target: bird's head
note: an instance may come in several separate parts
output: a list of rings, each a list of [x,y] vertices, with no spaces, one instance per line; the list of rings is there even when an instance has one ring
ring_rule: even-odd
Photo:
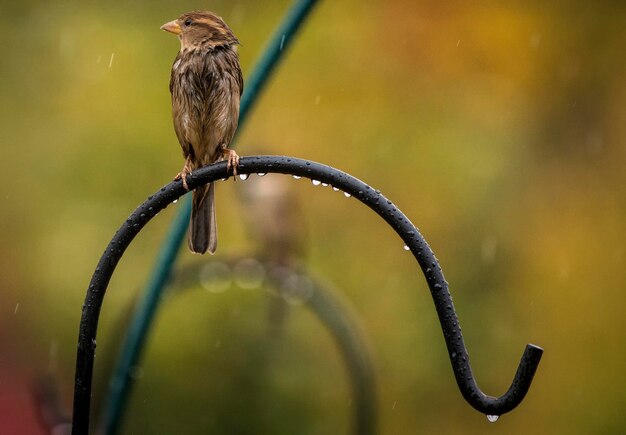
[[[183,14],[177,19],[164,24],[161,29],[177,35],[181,42],[181,50],[192,49],[198,47],[211,47],[233,45],[239,44],[238,40],[222,18],[212,12],[206,11],[196,11]]]

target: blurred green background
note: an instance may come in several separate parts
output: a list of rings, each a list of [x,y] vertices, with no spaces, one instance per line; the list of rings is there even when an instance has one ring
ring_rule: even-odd
[[[615,2],[369,1],[320,2],[266,90],[237,143],[238,153],[287,154],[319,161],[348,172],[381,190],[420,228],[440,260],[456,304],[478,382],[485,393],[500,396],[508,387],[527,341],[547,350],[528,396],[519,408],[492,424],[465,403],[457,390],[429,292],[414,260],[391,229],[357,201],[306,181],[287,178],[302,208],[301,224],[308,236],[306,264],[313,273],[334,284],[367,337],[378,379],[380,433],[619,434],[626,425],[626,334],[623,313],[626,300],[626,3]],[[1,199],[0,218],[0,434],[40,433],[31,397],[32,378],[47,371],[57,377],[65,405],[71,404],[78,322],[88,281],[106,244],[133,209],[181,170],[183,159],[172,127],[168,80],[178,41],[158,27],[188,10],[207,8],[221,14],[239,37],[242,68],[246,75],[290,2],[220,1],[1,1],[2,49],[0,60]],[[127,415],[123,433],[327,434],[349,432],[352,399],[343,364],[328,332],[305,307],[293,307],[279,340],[267,336],[266,295],[235,288],[224,293],[189,292],[168,301],[159,313]],[[159,214],[131,245],[110,285],[101,316],[95,372],[96,383],[101,386],[104,362],[113,359],[120,336],[115,328],[144,282],[177,205]],[[220,244],[216,258],[254,251],[256,241],[249,234],[236,182],[219,183],[217,201]],[[198,260],[185,250],[179,262]]]

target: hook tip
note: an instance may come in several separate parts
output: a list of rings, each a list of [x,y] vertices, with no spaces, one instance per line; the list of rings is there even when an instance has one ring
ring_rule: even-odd
[[[543,348],[533,344],[527,344],[526,348],[525,353],[528,359],[535,361],[537,365],[538,363],[541,358],[544,351],[544,349]]]

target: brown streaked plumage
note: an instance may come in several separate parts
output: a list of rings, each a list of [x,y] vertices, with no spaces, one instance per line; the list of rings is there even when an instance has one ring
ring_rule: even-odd
[[[182,170],[174,179],[183,179],[183,185],[187,188],[186,178],[192,171],[226,157],[235,176],[239,158],[235,151],[228,148],[238,125],[240,99],[243,88],[243,80],[236,48],[239,42],[232,31],[220,17],[209,11],[196,11],[184,14],[176,20],[167,23],[160,28],[176,34],[181,42],[181,48],[175,59],[171,72],[170,87],[174,127],[186,160]],[[190,250],[195,253],[215,252],[217,245],[217,230],[214,203],[214,184],[210,184],[194,189],[192,212],[188,242]]]

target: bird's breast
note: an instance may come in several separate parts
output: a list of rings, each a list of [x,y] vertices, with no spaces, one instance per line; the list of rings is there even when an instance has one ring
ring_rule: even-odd
[[[222,61],[219,56],[209,52],[185,52],[178,55],[173,65],[170,86],[175,130],[183,148],[191,148],[202,164],[211,163],[221,157],[221,149],[229,144],[237,127],[240,92],[233,78],[234,73],[230,64]]]

